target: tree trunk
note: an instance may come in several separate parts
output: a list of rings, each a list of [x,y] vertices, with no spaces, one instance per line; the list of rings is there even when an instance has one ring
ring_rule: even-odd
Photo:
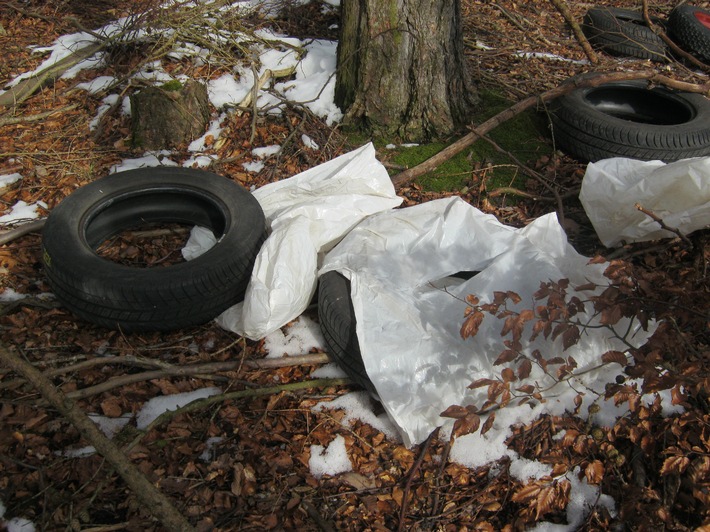
[[[345,112],[345,123],[361,127],[379,138],[397,136],[404,140],[419,141],[448,135],[465,122],[478,99],[466,76],[459,0],[343,0],[341,37],[338,48],[338,63],[335,98],[337,103]]]
[[[132,134],[134,146],[154,150],[178,147],[202,135],[209,121],[210,114],[207,90],[205,84],[189,81],[183,86],[177,82],[170,82],[162,87],[148,87],[131,96]]]

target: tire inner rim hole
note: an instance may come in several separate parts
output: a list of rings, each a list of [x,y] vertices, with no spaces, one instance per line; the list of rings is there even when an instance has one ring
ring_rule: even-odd
[[[104,240],[95,250],[98,256],[107,260],[126,266],[146,268],[171,266],[185,261],[181,252],[189,237],[192,226],[180,223],[160,223],[156,222],[139,225],[122,231]]]
[[[168,266],[185,262],[181,251],[187,242],[193,227],[200,226],[212,232],[217,241],[225,232],[228,222],[227,210],[215,199],[197,193],[169,190],[131,192],[110,198],[88,213],[83,223],[83,238],[99,257],[127,266],[142,267]]]
[[[586,96],[586,100],[599,111],[614,117],[632,122],[656,125],[676,125],[685,123],[691,120],[694,116],[692,109],[681,101],[675,98],[669,93],[632,87],[603,87],[590,91]]]

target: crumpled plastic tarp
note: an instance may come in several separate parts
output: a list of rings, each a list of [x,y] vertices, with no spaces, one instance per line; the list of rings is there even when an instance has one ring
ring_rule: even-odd
[[[271,233],[259,254],[244,302],[217,318],[222,327],[258,340],[295,318],[310,304],[319,274],[336,269],[351,280],[357,334],[365,367],[387,412],[407,445],[419,443],[447,420],[439,414],[453,404],[483,403],[486,389],[468,390],[467,386],[476,379],[495,377],[503,367],[493,364],[504,348],[500,320],[487,315],[476,336],[463,340],[460,333],[468,293],[477,295],[483,304],[493,299],[494,291],[515,291],[523,300],[515,309],[534,307],[533,294],[543,282],[569,279],[573,287],[595,282],[603,288],[577,293],[582,300],[606,287],[605,264],[592,264],[569,245],[554,213],[538,218],[523,229],[511,228],[456,197],[394,210],[401,203],[383,166],[377,161],[371,144],[281,182],[267,185],[254,193],[264,209]],[[523,341],[526,355],[539,348],[546,356],[572,356],[590,379],[604,352],[627,349],[607,328],[587,328],[577,345],[563,352],[561,341]],[[654,323],[645,332],[632,323],[625,340],[638,347],[652,334]],[[535,365],[526,382],[553,386],[551,378]],[[189,244],[192,254],[199,253],[201,237],[207,236],[196,228]],[[450,276],[463,271],[481,272],[466,281]],[[597,318],[580,313],[579,321],[598,326]],[[617,326],[626,334],[628,322],[622,320]],[[531,322],[523,339],[529,338]]]
[[[667,226],[677,229],[686,234],[710,225],[710,156],[682,160],[667,164],[660,161],[642,161],[624,158],[611,158],[589,164],[582,182],[580,200],[602,243],[609,248],[624,242],[638,242],[677,236],[673,232],[663,229],[658,222],[634,207],[637,203],[662,219]]]
[[[477,335],[464,341],[460,334],[468,294],[475,294],[483,304],[492,300],[494,291],[515,291],[523,301],[510,309],[534,308],[533,293],[539,289],[541,282],[569,279],[573,287],[593,282],[603,287],[609,283],[603,275],[605,264],[592,264],[570,246],[555,214],[544,215],[522,229],[513,229],[455,197],[374,215],[360,223],[325,258],[321,273],[335,269],[350,279],[357,334],[365,367],[387,412],[398,428],[406,445],[419,443],[446,420],[439,415],[450,405],[485,402],[485,390],[467,390],[468,384],[479,378],[495,378],[505,366],[494,366],[494,362],[505,348],[501,335],[502,321],[490,316],[486,317]],[[547,356],[573,356],[581,371],[596,367],[604,353],[612,349],[624,351],[626,347],[605,328],[589,328],[584,331],[578,344],[563,352],[561,340],[529,342],[531,321],[523,338],[523,351],[529,355],[537,347]],[[544,387],[554,382],[534,364],[530,378],[515,384],[536,383]],[[627,341],[639,346],[646,340],[653,328],[643,332],[633,323]],[[452,283],[447,277],[462,271],[480,271],[467,281]],[[590,313],[577,316],[582,323],[600,324]],[[583,300],[595,291],[586,291],[576,294]],[[619,331],[626,332],[628,321],[618,323]]]
[[[217,322],[224,328],[255,340],[262,338],[299,316],[308,306],[316,290],[318,269],[323,255],[364,218],[375,213],[397,207],[403,201],[396,194],[390,178],[385,168],[376,158],[373,144],[366,144],[360,148],[287,179],[266,185],[254,191],[254,195],[264,210],[270,234],[259,252],[243,302],[230,308],[217,318]]]

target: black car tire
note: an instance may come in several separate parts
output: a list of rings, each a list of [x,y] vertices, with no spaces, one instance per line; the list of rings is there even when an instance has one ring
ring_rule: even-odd
[[[320,327],[323,334],[328,352],[335,361],[352,380],[370,392],[373,396],[377,397],[376,391],[366,372],[360,349],[356,331],[356,320],[351,298],[351,282],[339,272],[331,271],[320,276],[318,290],[318,312]]]
[[[682,5],[675,8],[669,16],[668,25],[671,35],[678,43],[683,48],[692,54],[706,61],[710,61],[710,11],[693,6],[687,5]]]
[[[599,7],[588,10],[583,19],[582,30],[592,46],[612,55],[633,57],[660,62],[666,61],[666,45],[661,38],[652,31],[645,23],[641,13],[625,9]]]
[[[257,200],[245,189],[227,178],[201,170],[171,167],[155,167],[131,170],[104,177],[76,190],[51,211],[42,234],[43,260],[50,287],[60,302],[76,315],[97,325],[129,331],[170,330],[202,324],[214,318],[224,310],[243,299],[256,256],[266,236],[266,226],[264,214]],[[96,252],[97,247],[108,238],[136,226],[161,222],[198,225],[211,229],[219,242],[197,259],[160,268],[145,268],[126,266],[101,257]]]
[[[553,101],[550,108],[554,139],[558,148],[584,161],[593,161],[613,157],[624,157],[645,160],[660,160],[668,162],[686,158],[710,155],[710,100],[699,94],[678,92],[659,86],[649,88],[645,81],[628,81],[605,84],[598,87],[577,89]]]

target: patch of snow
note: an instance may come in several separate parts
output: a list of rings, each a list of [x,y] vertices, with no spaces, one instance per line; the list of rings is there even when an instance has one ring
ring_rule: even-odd
[[[102,101],[102,103],[97,110],[97,114],[91,121],[89,125],[89,130],[94,131],[98,126],[103,115],[109,110],[117,103],[120,96],[117,94],[112,94],[105,97]]]
[[[334,102],[336,57],[337,41],[316,40],[305,47],[307,53],[296,69],[296,79],[292,81],[280,82],[275,85],[275,89],[282,93],[284,97],[294,102],[301,103],[318,116],[325,118],[327,124],[331,125],[341,120],[343,115]]]
[[[204,151],[206,147],[205,142],[208,136],[212,136],[215,141],[218,138],[222,131],[221,123],[227,118],[227,113],[221,113],[218,118],[214,119],[209,125],[208,130],[200,138],[196,139],[189,144],[188,149],[191,152],[199,152]]]
[[[209,166],[214,161],[219,158],[215,155],[200,155],[198,156],[194,156],[189,158],[182,163],[182,166],[188,168],[196,167],[199,168],[205,168]]]
[[[252,149],[252,154],[256,157],[261,158],[259,159],[264,159],[279,152],[281,148],[279,145],[269,145],[271,146],[259,147]]]
[[[125,96],[122,101],[121,110],[124,115],[129,116],[131,115],[131,107],[130,96]]]
[[[259,161],[254,161],[256,162],[246,162],[241,164],[244,168],[244,169],[250,172],[257,173],[261,171],[264,167],[265,166],[263,162]]]
[[[94,94],[106,89],[116,82],[116,78],[112,76],[99,76],[88,82],[80,83],[76,85],[76,88],[86,90],[90,94]]]
[[[29,204],[22,200],[19,200],[16,204],[12,206],[10,210],[7,214],[0,216],[0,224],[5,224],[22,220],[35,219],[39,217],[39,208],[47,209],[47,205],[44,201],[39,201],[33,204]]]
[[[166,157],[172,153],[166,150],[155,152],[147,152],[143,157],[132,159],[126,159],[110,168],[109,173],[116,173],[138,168],[162,166],[178,166],[178,164]]]
[[[136,425],[139,430],[143,430],[149,426],[152,422],[165,412],[178,409],[194,401],[222,393],[219,387],[206,387],[195,391],[156,397],[146,402],[136,416]]]
[[[318,368],[311,372],[310,376],[315,379],[316,378],[344,378],[348,377],[344,370],[336,363],[330,363],[322,366]]]
[[[4,291],[0,293],[0,302],[11,302],[20,300],[25,298],[26,295],[17,292],[9,287],[4,289]]]
[[[11,173],[13,174],[0,175],[0,189],[8,186],[18,181],[24,177],[18,173]]]
[[[304,134],[300,137],[304,145],[308,148],[315,150],[319,150],[319,145],[312,139],[308,136],[308,135]]]
[[[132,417],[131,415],[121,415],[123,416],[113,418],[92,413],[87,415],[98,427],[104,434],[107,438],[111,439],[125,426],[126,426]]]
[[[312,407],[312,411],[317,412],[322,412],[326,410],[337,410],[342,409],[345,414],[341,421],[341,425],[345,427],[350,428],[351,421],[359,420],[369,425],[383,433],[390,441],[397,443],[401,442],[401,438],[395,426],[390,420],[386,413],[379,415],[374,415],[372,404],[372,400],[368,392],[362,391],[358,392],[352,392],[339,397],[331,401],[323,401],[318,403]]]
[[[205,445],[205,449],[201,454],[199,458],[205,462],[210,462],[216,458],[215,456],[214,447],[225,439],[221,437],[211,437],[206,440]]]
[[[264,348],[268,353],[266,358],[279,358],[285,355],[290,356],[306,354],[312,349],[323,349],[325,344],[319,325],[313,320],[302,314],[298,319],[294,321],[286,327],[286,333],[279,329],[265,337],[264,342]]]
[[[57,451],[57,455],[69,458],[83,458],[91,456],[97,453],[93,446],[86,446],[81,448],[71,449],[66,449],[62,451]]]
[[[213,106],[221,110],[225,105],[231,104],[235,105],[242,101],[249,92],[253,83],[253,74],[245,69],[239,81],[231,74],[224,74],[219,78],[209,81],[207,85],[208,97]]]
[[[566,62],[579,65],[584,65],[589,64],[589,60],[575,60],[564,57],[556,54],[539,52],[532,52],[518,51],[512,55],[525,59],[538,58],[554,60],[555,61]]]
[[[334,476],[352,470],[352,464],[348,456],[344,437],[338,434],[326,448],[319,445],[312,445],[310,449],[309,467],[312,475],[316,478],[320,478],[326,475]]]

